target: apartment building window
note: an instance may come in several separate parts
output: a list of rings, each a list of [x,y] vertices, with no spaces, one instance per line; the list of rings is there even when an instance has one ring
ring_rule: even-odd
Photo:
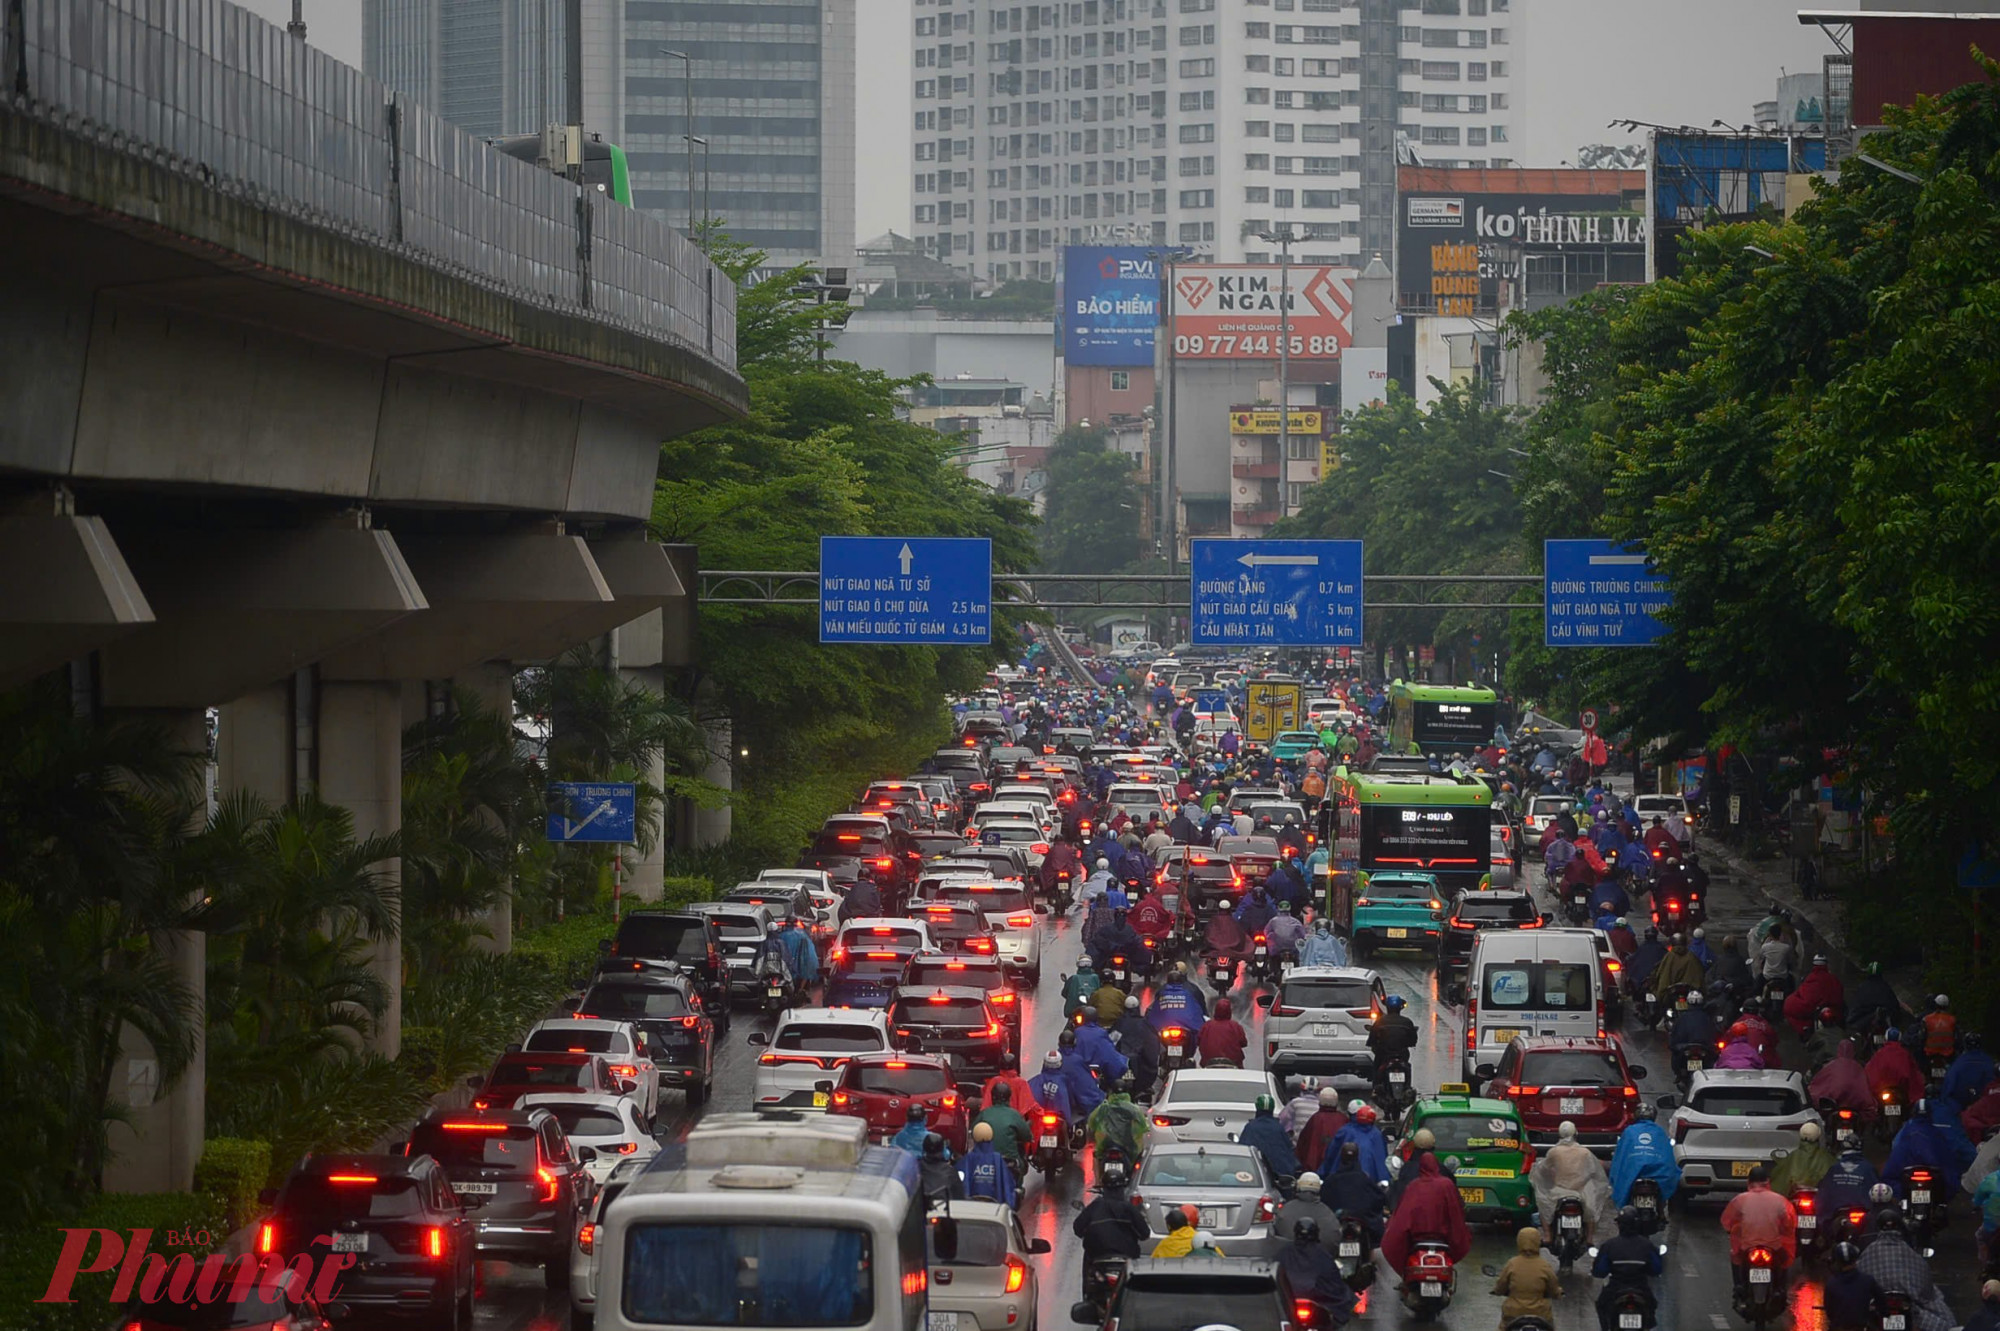
[[[1489,98],[1485,95],[1468,95],[1466,99],[1466,110],[1473,114],[1482,114],[1486,112]]]
[[[1487,128],[1474,126],[1467,129],[1466,134],[1466,146],[1471,147],[1484,147],[1487,143]]]
[[[914,34],[918,36],[928,36],[936,34],[936,17],[922,17],[915,20]]]
[[[1179,110],[1186,111],[1212,110],[1215,106],[1215,94],[1213,90],[1204,91],[1188,91],[1180,93]]]
[[[914,212],[915,221],[920,224],[931,223],[935,221],[935,205],[920,205],[915,207]]]
[[[1179,199],[1180,207],[1188,209],[1210,208],[1214,207],[1214,191],[1209,189],[1180,190]]]
[[[1215,42],[1215,28],[1213,24],[1197,26],[1193,25],[1183,26],[1179,32],[1179,44],[1183,46],[1208,45]]]
[[[1215,0],[1179,0],[1179,12],[1185,14],[1214,12],[1215,8]]]
[[[918,80],[914,86],[914,95],[918,98],[933,98],[936,94],[936,80]]]
[[[1490,140],[1494,143],[1508,142],[1507,126],[1503,125],[1492,125],[1490,129]]]
[[[1490,32],[1492,45],[1499,46],[1509,44],[1509,28],[1492,28]]]
[[[1272,203],[1275,208],[1282,209],[1291,209],[1294,205],[1294,190],[1286,188],[1278,188],[1273,191]]]
[[[1301,172],[1305,174],[1324,175],[1341,174],[1341,159],[1337,157],[1316,157],[1299,158]]]
[[[1111,391],[1128,391],[1130,387],[1130,372],[1126,370],[1112,370],[1109,375]]]
[[[1484,16],[1487,12],[1487,0],[1468,0],[1466,13],[1470,16],[1477,17]]]
[[[914,158],[918,161],[935,161],[935,143],[927,141],[915,144]]]
[[[1300,139],[1304,142],[1338,142],[1342,136],[1342,126],[1336,124],[1308,123],[1300,126]]]
[[[1306,482],[1286,482],[1286,504],[1288,509],[1298,509],[1303,505]]]
[[[1295,60],[1291,58],[1277,58],[1274,64],[1274,73],[1278,76],[1287,77],[1294,75]]]
[[[1267,55],[1250,55],[1245,57],[1245,71],[1253,73],[1267,73],[1271,71],[1271,58]]]
[[[1398,38],[1401,43],[1416,44],[1424,43],[1425,34],[1423,29],[1413,26],[1403,26],[1398,29]]]
[[[1274,169],[1276,174],[1292,174],[1294,159],[1286,156],[1279,156],[1274,159]]]
[[[1495,93],[1490,95],[1490,106],[1495,111],[1509,110],[1509,95],[1505,93]]]
[[[1181,243],[1193,243],[1201,240],[1201,224],[1197,222],[1185,222],[1179,225],[1178,238]]]
[[[1461,64],[1455,61],[1422,61],[1421,66],[1420,77],[1427,81],[1459,81],[1461,73]]]
[[[1504,61],[1492,61],[1489,66],[1492,77],[1497,79],[1508,77],[1508,64]]]
[[[1185,144],[1192,143],[1211,143],[1215,141],[1215,127],[1213,123],[1195,123],[1178,126],[1178,141]]]
[[[1262,87],[1245,87],[1245,104],[1256,105],[1268,105],[1270,101],[1270,89]]]
[[[1299,29],[1299,40],[1306,44],[1337,44],[1341,39],[1339,28],[1331,26],[1308,26]]]
[[[1271,25],[1267,22],[1247,22],[1245,26],[1245,38],[1256,40],[1269,38],[1271,34]]]
[[[1270,121],[1245,121],[1245,137],[1270,137]]]
[[[1336,190],[1302,190],[1300,194],[1301,206],[1308,208],[1332,208],[1340,206],[1341,192]]]
[[[1215,73],[1215,60],[1212,56],[1203,58],[1183,59],[1178,64],[1179,75],[1184,78],[1201,77],[1212,77]]]
[[[1294,28],[1289,25],[1278,25],[1274,31],[1274,40],[1281,44],[1288,44],[1294,42]]]
[[[1267,186],[1247,186],[1244,191],[1244,201],[1248,204],[1266,204],[1270,202],[1271,189]]]
[[[1335,59],[1302,59],[1300,63],[1300,75],[1306,77],[1336,77],[1339,72],[1339,61]]]
[[[1178,159],[1177,167],[1178,175],[1182,178],[1200,177],[1203,173],[1202,168],[1203,158],[1199,156],[1189,156]]]
[[[1421,142],[1425,145],[1457,146],[1460,142],[1460,132],[1458,126],[1423,126],[1421,130]]]
[[[1290,123],[1276,123],[1274,127],[1274,140],[1278,142],[1292,142],[1294,138],[1294,125]]]
[[[1458,16],[1461,12],[1461,0],[1422,0],[1421,12],[1427,16]]]
[[[1261,171],[1270,169],[1270,158],[1268,154],[1254,153],[1245,155],[1245,169],[1252,171]]]
[[[1291,460],[1315,460],[1319,455],[1319,440],[1312,435],[1295,435],[1289,436],[1287,457]]]
[[[1484,62],[1469,62],[1466,67],[1468,81],[1483,81],[1487,80],[1488,65]]]

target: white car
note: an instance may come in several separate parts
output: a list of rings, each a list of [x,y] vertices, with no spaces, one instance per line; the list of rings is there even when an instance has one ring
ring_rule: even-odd
[[[737,902],[702,902],[686,907],[690,912],[706,915],[716,924],[722,940],[722,952],[731,996],[755,1001],[759,996],[761,987],[755,972],[756,960],[763,947],[774,913],[766,907]]]
[[[1010,974],[1025,978],[1030,985],[1038,983],[1041,971],[1039,916],[1048,908],[1034,901],[1032,892],[1022,883],[982,876],[945,875],[936,877],[926,876],[919,884],[918,899],[959,902],[977,909],[994,933],[998,956]]]
[[[856,1054],[887,1052],[892,1048],[886,1010],[857,1008],[801,1008],[782,1014],[773,1033],[754,1032],[747,1043],[762,1047],[754,1079],[752,1100],[755,1108],[825,1109],[828,1096],[815,1088],[820,1083],[836,1079],[838,1070]]]
[[[1148,1145],[1181,1142],[1233,1142],[1254,1113],[1255,1099],[1262,1094],[1281,1102],[1276,1083],[1268,1072],[1245,1069],[1212,1068],[1183,1068],[1171,1074],[1160,1097],[1153,1103]]]
[[[629,1099],[609,1094],[547,1093],[524,1096],[517,1104],[520,1109],[539,1107],[551,1110],[574,1147],[591,1147],[596,1157],[584,1162],[584,1168],[600,1186],[618,1165],[629,1159],[646,1160],[658,1153],[658,1142],[638,1119]]]
[[[969,840],[978,840],[976,833],[995,823],[1026,821],[1035,825],[1044,839],[1055,829],[1050,803],[1017,798],[1010,794],[1000,796],[981,805],[969,821]]]
[[[861,917],[846,922],[836,935],[832,952],[834,959],[847,950],[865,951],[872,947],[911,951],[930,950],[934,947],[928,928],[921,922],[901,917]]]
[[[1666,1122],[1683,1175],[1683,1185],[1694,1195],[1745,1189],[1750,1168],[1781,1157],[1797,1146],[1799,1129],[1807,1123],[1823,1123],[1810,1101],[1804,1073],[1792,1069],[1712,1069],[1692,1073],[1685,1102],[1677,1104],[1672,1096],[1662,1098],[1662,1107],[1674,1106]]]
[[[1269,1010],[1263,1026],[1267,1072],[1282,1079],[1296,1075],[1349,1076],[1372,1082],[1375,1061],[1367,1046],[1367,1035],[1386,995],[1383,983],[1375,971],[1360,967],[1294,966],[1282,977],[1276,993],[1259,994],[1258,1003]]]
[[[603,1180],[592,1203],[587,1222],[578,1226],[572,1242],[570,1270],[571,1331],[589,1331],[594,1315],[599,1258],[598,1235],[603,1232],[604,1217],[610,1204],[645,1167],[651,1158],[635,1156],[619,1160]]]
[[[1572,797],[1565,795],[1535,795],[1529,802],[1524,821],[1528,834],[1536,839],[1558,815],[1564,806],[1573,804]]]
[[[564,1018],[541,1021],[529,1030],[521,1046],[528,1053],[592,1053],[605,1055],[611,1075],[631,1079],[638,1084],[627,1097],[643,1123],[652,1123],[657,1113],[658,1073],[643,1032],[631,1022],[600,1018]]]
[[[1014,848],[1023,854],[1028,872],[1037,872],[1050,847],[1049,831],[1036,822],[1025,818],[1001,818],[987,823],[977,829],[977,838],[981,845],[995,845]]]
[[[1124,811],[1130,818],[1143,822],[1152,814],[1159,814],[1163,821],[1169,816],[1168,806],[1175,787],[1155,782],[1113,784],[1108,789],[1105,802]]]
[[[1004,1204],[985,1201],[953,1201],[949,1207],[957,1229],[957,1250],[949,1261],[941,1259],[935,1249],[936,1226],[926,1226],[932,1246],[929,1258],[933,1274],[927,1294],[927,1327],[943,1331],[1001,1331],[1034,1327],[1038,1293],[1038,1264],[1029,1259],[1051,1253],[1049,1240],[1026,1238],[1018,1215]]]
[[[774,882],[799,882],[805,884],[809,889],[831,893],[835,890],[830,874],[826,870],[810,869],[777,868],[759,871],[757,881]]]
[[[1674,837],[1684,851],[1691,845],[1694,837],[1693,817],[1683,796],[1675,794],[1643,794],[1633,797],[1632,804],[1643,831],[1650,829],[1654,816],[1661,818],[1665,827]]]

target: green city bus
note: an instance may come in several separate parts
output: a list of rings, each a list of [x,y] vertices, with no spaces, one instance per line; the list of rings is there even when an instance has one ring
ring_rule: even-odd
[[[1342,767],[1329,778],[1320,813],[1320,836],[1330,848],[1330,877],[1324,906],[1339,928],[1352,920],[1354,906],[1371,875],[1384,872],[1415,872],[1433,875],[1446,898],[1461,890],[1479,888],[1490,871],[1492,790],[1479,778],[1404,772],[1361,773]]]
[[[1490,742],[1496,724],[1497,696],[1488,688],[1408,684],[1399,680],[1389,688],[1389,752],[1408,754],[1468,754]]]

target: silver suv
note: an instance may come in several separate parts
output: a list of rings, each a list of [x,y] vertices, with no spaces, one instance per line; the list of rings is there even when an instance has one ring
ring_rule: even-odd
[[[1375,971],[1360,967],[1296,966],[1285,975],[1276,993],[1259,995],[1258,1003],[1269,1011],[1263,1028],[1266,1046],[1265,1069],[1281,1082],[1290,1075],[1346,1075],[1372,1080],[1375,1064],[1366,1044],[1370,1025],[1383,1008],[1384,986]]]

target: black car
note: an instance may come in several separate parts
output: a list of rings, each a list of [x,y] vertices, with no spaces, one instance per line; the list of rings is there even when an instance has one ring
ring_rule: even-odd
[[[728,982],[724,948],[718,926],[709,917],[692,911],[639,909],[629,913],[621,923],[599,966],[600,974],[635,973],[646,970],[645,962],[673,962],[697,979],[710,1010],[726,1025]]]
[[[1218,909],[1233,909],[1243,890],[1229,859],[1217,851],[1193,846],[1181,864],[1180,891],[1183,900],[1198,919],[1205,920]]]
[[[983,990],[965,986],[905,986],[897,990],[888,1013],[893,1045],[905,1051],[947,1056],[961,1082],[982,1080],[1001,1071],[1012,1042],[1006,1027],[995,1015]]]
[[[1457,897],[1440,933],[1438,967],[1441,986],[1449,1002],[1461,1002],[1464,980],[1479,931],[1541,928],[1547,921],[1528,892],[1512,890],[1465,891]]]
[[[946,986],[981,989],[985,992],[987,1001],[1009,1033],[1014,1047],[1018,1050],[1021,1044],[1023,1003],[1020,995],[1011,987],[1006,966],[996,957],[955,955],[939,951],[917,953],[904,979],[907,986],[923,988]]]
[[[251,1280],[240,1298],[234,1297],[236,1265],[230,1265],[210,1298],[201,1295],[199,1283],[188,1302],[174,1302],[169,1296],[171,1284],[154,1300],[135,1295],[116,1325],[123,1331],[332,1331],[331,1317],[335,1311],[346,1317],[347,1306],[336,1301],[324,1310],[311,1292],[311,1282],[297,1270],[287,1269],[266,1282],[261,1279]]]
[[[1103,1314],[1086,1302],[1072,1305],[1072,1321],[1122,1331],[1167,1331],[1171,1328],[1218,1326],[1245,1328],[1272,1328],[1298,1325],[1277,1264],[1219,1256],[1199,1260],[1142,1258],[1131,1261],[1112,1289]]]
[[[408,1143],[409,1156],[429,1155],[439,1163],[468,1216],[476,1256],[543,1265],[547,1287],[565,1289],[570,1279],[570,1251],[577,1230],[589,1211],[596,1187],[584,1166],[595,1154],[589,1147],[573,1148],[554,1115],[544,1108],[522,1110],[433,1110],[416,1126]]]
[[[308,1157],[293,1171],[255,1231],[257,1252],[281,1256],[289,1263],[303,1255],[315,1272],[324,1270],[329,1257],[352,1259],[333,1287],[332,1300],[358,1313],[392,1313],[449,1329],[470,1326],[475,1295],[473,1227],[462,1201],[437,1158],[422,1152],[412,1155],[328,1155]]]
[[[885,946],[849,952],[837,948],[830,958],[822,1004],[828,1007],[886,1008],[903,983],[915,951],[913,947]]]
[[[645,1033],[661,1087],[677,1086],[685,1091],[690,1107],[706,1103],[713,1086],[716,1027],[696,986],[686,977],[658,972],[599,975],[575,1006],[577,1016],[629,1021]]]

